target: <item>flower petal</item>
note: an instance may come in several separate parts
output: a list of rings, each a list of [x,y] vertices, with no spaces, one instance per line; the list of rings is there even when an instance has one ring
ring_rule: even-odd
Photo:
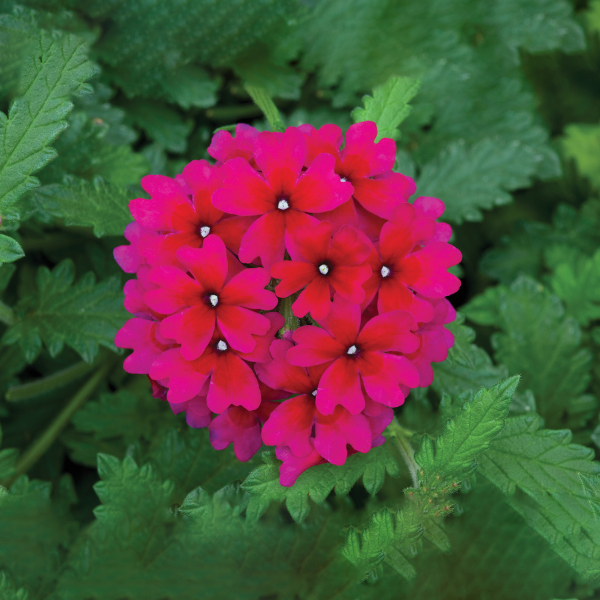
[[[363,410],[365,402],[359,379],[357,361],[352,358],[344,356],[335,361],[324,373],[319,383],[316,399],[317,410],[324,415],[329,415],[333,413],[336,406],[340,405],[345,407],[353,414],[358,414]]]

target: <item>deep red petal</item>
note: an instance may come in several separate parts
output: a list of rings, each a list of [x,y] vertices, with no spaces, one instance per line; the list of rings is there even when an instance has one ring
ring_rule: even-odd
[[[363,410],[365,402],[359,379],[357,363],[354,359],[344,356],[334,361],[320,379],[316,400],[317,410],[324,415],[332,414],[336,406],[340,405],[346,408],[353,414],[358,414]]]
[[[237,351],[246,353],[251,352],[256,348],[256,341],[252,335],[262,335],[266,334],[270,326],[270,321],[265,316],[242,307],[225,305],[217,306],[216,312],[218,325],[228,343]]]
[[[293,347],[293,343],[283,340],[274,340],[270,347],[270,351],[273,361],[266,363],[256,364],[255,368],[257,375],[262,382],[274,389],[281,389],[292,393],[305,394],[311,394],[314,388],[305,368],[292,365],[288,361],[286,356],[289,349]]]
[[[311,263],[292,261],[282,261],[274,264],[271,268],[271,276],[277,279],[281,279],[281,282],[276,286],[275,291],[278,297],[284,298],[294,293],[302,288],[319,275],[316,267]]]
[[[249,228],[242,239],[240,246],[239,259],[244,263],[251,263],[256,257],[260,257],[263,266],[268,270],[276,262],[283,260],[285,249],[285,219],[282,211],[278,210],[274,210],[265,214],[255,221]]]
[[[319,321],[319,324],[333,336],[341,345],[345,350],[355,343],[360,327],[360,307],[345,300],[340,296],[336,295],[330,310],[326,318]]]
[[[181,352],[184,360],[194,360],[202,355],[213,335],[215,326],[215,311],[202,303],[191,308],[165,318],[160,325],[160,334],[166,338],[176,340],[181,346]]]
[[[331,304],[331,299],[330,288],[327,277],[318,274],[306,287],[300,294],[292,306],[293,314],[298,317],[304,317],[309,311],[314,320],[322,320],[328,315]]]
[[[255,375],[246,362],[230,351],[226,351],[217,355],[216,362],[210,384],[207,400],[208,407],[215,413],[221,413],[231,405],[242,406],[248,410],[254,410],[258,408],[261,400],[259,387]]]
[[[403,311],[391,311],[377,316],[368,321],[359,334],[357,340],[357,344],[361,350],[376,351],[389,351],[414,352],[419,344],[419,340],[411,331],[417,328],[416,322],[410,313]]]
[[[287,359],[291,364],[299,366],[312,366],[321,364],[335,359],[346,353],[346,347],[341,344],[323,329],[313,326],[303,326],[293,332],[293,339],[298,345],[289,349],[287,353]]]
[[[263,310],[272,310],[277,304],[277,298],[274,293],[264,289],[271,279],[267,270],[263,268],[250,268],[243,271],[231,279],[224,287],[219,295],[219,303],[224,304],[242,306],[252,309]]]
[[[182,247],[176,252],[176,256],[179,262],[189,271],[190,271],[204,292],[214,293],[218,294],[222,289],[227,276],[228,267],[227,252],[224,243],[215,235],[210,235],[204,239],[203,248],[196,248]]]

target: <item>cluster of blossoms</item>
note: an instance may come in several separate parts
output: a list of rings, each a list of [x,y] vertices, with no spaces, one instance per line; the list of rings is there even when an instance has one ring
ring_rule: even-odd
[[[451,227],[437,221],[445,208],[441,201],[426,196],[407,202],[416,189],[413,179],[392,171],[396,153],[395,141],[385,138],[375,143],[377,131],[373,121],[352,125],[344,137],[336,125],[290,127],[283,133],[259,132],[247,125],[238,125],[234,136],[222,130],[214,136],[208,151],[217,162],[192,161],[176,179],[155,175],[145,177],[141,184],[151,199],[133,199],[129,207],[135,220],[125,230],[129,244],[115,249],[115,258],[124,271],[138,275],[125,285],[125,307],[133,316],[116,335],[117,346],[134,350],[123,363],[127,372],[149,375],[155,397],[168,401],[175,414],[184,411],[190,427],[208,427],[212,445],[219,450],[233,443],[236,456],[245,462],[264,444],[274,445],[281,461],[281,485],[291,486],[302,471],[321,463],[343,464],[350,453],[365,452],[383,443],[382,433],[412,387],[429,386],[434,375],[430,363],[444,360],[454,339],[444,325],[456,317],[446,297],[459,289],[459,280],[447,270],[461,260],[461,253],[448,243]],[[291,330],[281,313],[289,312],[290,307],[301,326]]]

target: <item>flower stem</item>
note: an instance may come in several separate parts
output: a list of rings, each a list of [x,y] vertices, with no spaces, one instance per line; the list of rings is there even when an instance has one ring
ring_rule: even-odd
[[[296,296],[292,295],[285,298],[283,298],[280,305],[281,309],[281,313],[285,320],[285,323],[283,327],[279,332],[281,336],[288,331],[293,331],[298,328],[299,324],[299,319],[293,314],[292,307],[293,302]]]
[[[255,104],[261,109],[268,121],[273,131],[283,132],[285,127],[281,120],[279,112],[276,106],[265,88],[261,86],[246,84],[245,87],[246,90],[252,98]]]
[[[66,385],[78,379],[93,369],[97,365],[85,363],[83,361],[46,377],[40,378],[34,381],[8,388],[6,395],[6,400],[10,402],[16,402],[30,399]]]
[[[13,310],[9,306],[4,303],[0,301],[0,322],[4,323],[7,325],[12,325],[15,321],[15,316]]]
[[[68,423],[73,415],[89,397],[108,374],[115,362],[116,357],[111,356],[105,361],[72,398],[39,438],[28,448],[17,462],[15,469],[15,473],[7,483],[2,482],[7,487],[20,475],[28,471],[49,448]]]
[[[418,487],[418,472],[420,468],[414,458],[414,451],[410,443],[409,438],[413,436],[411,431],[401,426],[395,416],[388,427],[388,432],[396,448],[402,457],[409,471],[413,483],[413,487]]]

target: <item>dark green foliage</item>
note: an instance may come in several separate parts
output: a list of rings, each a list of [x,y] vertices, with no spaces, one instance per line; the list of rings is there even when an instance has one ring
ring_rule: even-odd
[[[1,600],[359,600],[466,600],[541,600],[597,597],[600,586],[600,463],[593,458],[600,442],[600,122],[600,0],[421,0],[86,0],[0,0],[0,577]],[[114,335],[125,319],[122,290],[126,279],[111,256],[131,218],[127,202],[144,194],[139,181],[148,173],[176,176],[191,159],[206,159],[212,132],[244,121],[262,130],[334,122],[344,129],[361,120],[376,120],[380,136],[397,139],[397,169],[417,180],[418,194],[441,197],[464,258],[460,271],[464,286],[450,301],[462,312],[448,328],[456,339],[447,360],[435,364],[432,386],[412,391],[384,434],[387,441],[367,454],[353,454],[343,466],[320,465],[303,473],[292,488],[279,485],[279,462],[268,448],[242,464],[231,448],[214,451],[207,430],[192,429],[162,401],[152,397],[147,377],[126,374],[117,363]],[[98,386],[63,428],[52,430],[52,423],[91,380]],[[43,441],[32,465],[22,470],[23,459]]]

